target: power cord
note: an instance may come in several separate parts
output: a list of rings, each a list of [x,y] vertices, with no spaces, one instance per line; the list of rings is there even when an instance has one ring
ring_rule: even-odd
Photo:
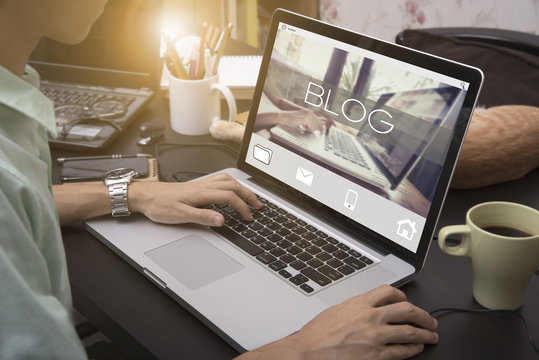
[[[523,324],[526,332],[527,332],[529,341],[531,346],[537,355],[539,355],[539,349],[536,345],[533,338],[531,331],[526,321],[522,315],[515,311],[511,310],[499,310],[477,309],[470,309],[448,308],[441,308],[431,311],[429,314],[434,317],[436,317],[435,314],[440,313],[454,313],[458,312],[469,313],[488,313],[503,314],[507,314],[515,316],[519,318]]]

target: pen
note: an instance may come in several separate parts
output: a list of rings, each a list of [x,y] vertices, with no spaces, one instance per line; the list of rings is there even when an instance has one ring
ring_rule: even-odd
[[[62,165],[64,162],[69,161],[88,160],[111,159],[132,158],[141,157],[150,158],[153,156],[150,154],[139,153],[137,154],[129,154],[127,155],[117,154],[98,156],[91,156],[75,157],[57,158],[58,165]]]
[[[216,75],[217,73],[219,63],[222,55],[226,46],[226,43],[231,33],[232,25],[232,23],[228,23],[227,27],[224,29],[222,33],[218,43],[216,47],[216,57],[214,61],[212,71],[212,75]]]
[[[211,48],[211,40],[213,36],[214,32],[214,30],[218,30],[214,27],[214,23],[210,23],[208,27],[208,29],[206,35],[205,45],[207,48]]]
[[[192,46],[191,53],[189,65],[189,79],[191,80],[195,80],[197,75],[197,64],[198,50],[196,46]]]
[[[208,40],[209,41],[208,46],[210,50],[212,55],[214,54],[216,49],[215,49],[217,41],[219,37],[220,29],[219,27],[215,27],[214,31],[212,35]]]
[[[184,67],[181,59],[178,54],[174,45],[174,43],[167,33],[163,33],[162,35],[169,54],[171,58],[179,78],[183,79],[187,79],[188,75]]]

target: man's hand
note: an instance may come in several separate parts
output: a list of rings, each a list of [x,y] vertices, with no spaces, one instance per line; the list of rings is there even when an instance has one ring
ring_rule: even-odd
[[[416,355],[422,351],[425,344],[435,344],[438,340],[438,336],[435,332],[438,322],[425,311],[407,302],[405,294],[394,287],[384,285],[362,295],[352,298],[321,313],[296,333],[284,339],[262,347],[239,357],[246,359],[266,359],[277,358],[298,359],[345,359],[405,359]]]
[[[144,213],[150,219],[155,222],[171,224],[192,222],[212,226],[221,226],[224,222],[224,215],[212,210],[198,208],[213,203],[228,204],[236,209],[244,219],[251,221],[252,217],[248,205],[258,209],[263,205],[252,192],[243,186],[227,174],[218,174],[205,179],[186,183],[144,182],[134,182],[129,187],[129,208],[133,211]]]

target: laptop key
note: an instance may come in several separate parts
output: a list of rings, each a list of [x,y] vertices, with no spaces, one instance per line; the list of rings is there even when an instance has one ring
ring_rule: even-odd
[[[354,272],[355,270],[351,267],[347,265],[340,266],[337,270],[345,275],[348,275]]]
[[[272,231],[264,227],[264,228],[261,229],[257,231],[259,235],[266,237],[267,236],[273,233],[272,232]]]
[[[285,237],[288,241],[295,242],[302,239],[301,238],[299,235],[292,233],[290,234],[285,236]]]
[[[311,245],[312,246],[308,246],[305,250],[306,251],[313,255],[315,255],[323,250],[315,246]]]
[[[212,230],[219,234],[223,236],[235,245],[239,247],[243,250],[247,252],[250,256],[255,256],[260,254],[265,251],[263,250],[252,242],[238,234],[226,227],[222,226],[223,227],[212,227]]]
[[[272,270],[277,271],[284,269],[287,265],[281,261],[278,260],[273,262],[268,265]]]
[[[311,267],[306,267],[300,271],[301,273],[316,283],[321,286],[325,286],[331,283],[330,279],[313,268]]]
[[[314,268],[317,268],[323,265],[324,263],[318,259],[314,258],[308,261],[307,260],[307,265],[308,265]]]
[[[278,247],[276,247],[270,251],[271,254],[277,257],[279,257],[287,253],[282,249]]]
[[[292,283],[296,285],[300,285],[308,281],[309,279],[305,276],[301,274],[297,274],[297,275],[289,279]]]
[[[296,260],[297,259],[293,256],[289,254],[285,254],[280,257],[280,259],[281,261],[286,263],[288,264]]]
[[[332,280],[335,281],[340,279],[343,278],[343,275],[339,272],[331,267],[325,265],[317,269],[318,271]]]
[[[265,250],[270,250],[274,248],[275,248],[275,246],[272,242],[268,241],[265,242],[261,244],[260,245],[261,248]]]
[[[365,256],[364,256],[359,259],[368,265],[372,264],[373,262],[374,261],[369,258]]]
[[[287,252],[293,255],[296,255],[302,252],[302,249],[294,245],[288,248],[287,247]]]
[[[366,266],[366,264],[351,256],[343,260],[343,262],[349,265],[355,269],[358,270]]]
[[[299,260],[293,261],[295,262],[290,263],[290,266],[296,270],[298,270],[298,271],[306,267],[307,265],[301,261]]]
[[[357,258],[360,258],[362,255],[358,252],[352,249],[352,251],[351,249],[348,253],[353,256]]]
[[[305,262],[312,259],[313,257],[312,255],[306,252],[303,252],[295,256],[300,260],[301,260]]]
[[[332,244],[327,244],[322,247],[323,250],[329,253],[333,253],[335,251],[339,249],[334,245]]]
[[[300,289],[301,289],[307,293],[310,293],[314,291],[314,289],[310,286],[304,283],[305,284],[300,285]]]
[[[256,259],[266,265],[276,260],[276,258],[272,255],[269,253],[265,252],[261,254],[257,256],[256,255]]]
[[[347,258],[349,255],[345,252],[341,250],[338,250],[331,254],[335,257],[341,260]]]
[[[343,262],[339,260],[334,258],[326,262],[326,264],[334,268],[337,268],[343,265]]]
[[[316,255],[316,257],[322,261],[326,261],[332,258],[333,257],[329,254],[325,252],[322,252]]]
[[[290,278],[292,276],[288,271],[284,270],[280,270],[278,273],[285,278]]]

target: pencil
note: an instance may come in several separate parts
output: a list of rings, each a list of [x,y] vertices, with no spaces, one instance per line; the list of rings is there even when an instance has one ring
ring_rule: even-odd
[[[199,43],[198,54],[197,68],[196,77],[197,79],[201,79],[203,77],[204,73],[204,57],[205,47],[206,37],[208,29],[208,25],[206,21],[205,20],[202,26],[202,30]]]
[[[179,78],[184,79],[188,79],[188,75],[178,54],[175,47],[174,43],[167,33],[163,33],[162,35],[169,54],[171,58]]]

